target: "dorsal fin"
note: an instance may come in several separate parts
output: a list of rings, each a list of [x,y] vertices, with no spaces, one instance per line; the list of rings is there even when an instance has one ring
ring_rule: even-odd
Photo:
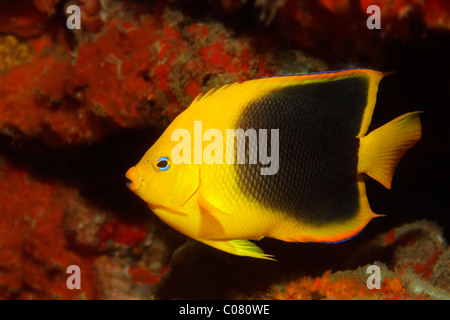
[[[195,98],[191,104],[192,105],[199,102],[204,101],[209,98],[219,93],[224,93],[224,91],[226,91],[230,88],[240,84],[241,83],[235,82],[233,83],[231,83],[216,87],[212,88],[208,91],[205,93],[201,93]]]

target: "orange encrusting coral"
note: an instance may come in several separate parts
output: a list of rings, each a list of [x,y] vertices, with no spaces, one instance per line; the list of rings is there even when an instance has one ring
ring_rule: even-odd
[[[385,277],[383,281],[385,285],[381,289],[386,296],[388,296],[389,292],[393,294],[393,298],[390,299],[402,299],[407,298],[410,296],[406,293],[406,289],[403,286],[400,279],[396,277],[392,279]]]
[[[425,1],[419,0],[398,0],[394,1],[382,0],[360,0],[360,7],[364,12],[369,5],[376,5],[381,8],[382,18],[385,22],[383,23],[389,23],[395,20],[404,20],[407,15],[414,11],[419,12],[425,25],[429,28],[446,29],[450,29],[450,2],[443,0],[429,0]]]
[[[5,73],[11,69],[17,66],[23,65],[31,61],[33,56],[33,52],[30,45],[27,43],[20,43],[18,39],[11,35],[6,36],[0,36],[0,74]]]
[[[140,242],[144,241],[147,235],[147,230],[145,225],[141,225],[131,224],[120,220],[114,216],[113,216],[109,222],[104,224],[103,225],[99,233],[99,248],[105,248],[108,241],[114,241],[115,243],[130,246]]]
[[[307,48],[322,48],[325,43],[327,63],[332,66],[334,57],[343,57],[350,63],[360,63],[342,52],[364,57],[372,55],[380,59],[367,59],[375,64],[384,65],[386,57],[376,50],[392,43],[382,39],[408,39],[418,18],[421,38],[426,39],[426,30],[450,30],[450,2],[445,0],[362,0],[278,1],[276,6],[270,1],[255,1],[255,10],[248,10],[249,1],[233,0],[214,2],[213,6],[222,6],[226,14],[243,8],[253,14],[259,10],[273,10],[274,18],[269,21],[270,27],[254,34],[244,20],[238,33],[233,32],[233,23],[221,22],[222,13],[214,19],[197,18],[181,11],[181,1],[115,1],[81,0],[75,2],[81,7],[82,30],[68,30],[64,22],[67,17],[62,9],[68,4],[59,0],[0,1],[0,133],[2,137],[2,150],[12,147],[20,158],[27,154],[21,141],[67,148],[76,145],[100,142],[113,132],[153,125],[166,125],[200,93],[222,84],[278,74],[288,70],[294,72],[324,71],[329,69],[324,62],[320,70],[308,64],[303,54],[282,59],[276,52],[285,50],[285,39],[298,52]],[[55,298],[70,299],[111,298],[119,277],[130,298],[142,297],[132,291],[138,284],[153,285],[159,281],[161,272],[152,271],[155,265],[166,266],[173,249],[167,249],[163,241],[152,239],[151,229],[144,223],[126,222],[116,216],[112,209],[98,208],[82,196],[76,187],[66,185],[59,178],[43,180],[31,174],[26,168],[33,167],[34,158],[26,159],[24,167],[14,165],[0,157],[0,299],[42,299]],[[405,253],[396,257],[395,270],[382,280],[382,290],[368,291],[363,280],[347,274],[340,276],[329,272],[318,278],[304,278],[287,284],[287,289],[272,290],[274,297],[286,299],[371,299],[426,299],[428,294],[412,295],[404,275],[410,271],[421,280],[447,286],[448,249],[435,243],[419,254],[414,249],[421,244],[418,239],[394,230],[384,235],[383,246],[394,245],[397,253],[404,249]],[[81,266],[82,290],[68,290],[66,286],[66,266],[73,264]],[[367,7],[373,4],[381,6],[382,30],[366,30]],[[113,275],[94,271],[111,266]],[[269,40],[275,34],[282,42]],[[110,287],[101,287],[102,282],[111,283]],[[272,51],[274,42],[281,45]]]
[[[60,0],[21,0],[17,1],[4,1],[0,2],[0,33],[10,34],[12,33],[21,37],[31,37],[41,34],[49,24],[52,16],[55,12],[55,7]]]
[[[331,274],[331,271],[327,271],[320,277],[314,278],[308,277],[304,277],[298,280],[292,281],[286,284],[283,289],[273,289],[269,294],[270,298],[281,300],[300,300],[321,299],[340,300],[363,299],[386,299],[391,300],[408,298],[409,296],[405,291],[400,279],[396,277],[392,279],[385,277],[381,286],[380,290],[374,289],[369,289],[364,281],[350,276],[336,276]]]
[[[0,32],[16,38],[24,36],[17,48],[22,65],[11,69],[9,59],[0,59],[0,70],[11,70],[0,77],[0,128],[10,135],[38,138],[51,145],[64,145],[97,142],[115,130],[169,122],[191,102],[196,94],[221,84],[277,74],[276,66],[267,63],[267,51],[260,51],[247,36],[235,36],[220,23],[191,21],[178,12],[167,9],[165,1],[156,1],[148,11],[137,3],[123,3],[109,4],[96,0],[81,1],[83,29],[72,35],[78,40],[74,48],[70,33],[64,25],[51,18],[56,12],[57,0],[35,2],[22,0],[26,10],[17,5],[0,4]],[[286,1],[283,6],[277,6],[277,29],[280,35],[302,46],[314,46],[326,34],[341,42],[344,38],[356,44],[357,48],[376,53],[365,40],[377,35],[373,32],[361,38],[348,21],[353,16],[350,1],[342,0],[333,1],[323,0],[315,4]],[[406,25],[410,22],[402,16],[411,11],[419,11],[429,28],[450,28],[449,4],[445,1],[435,0],[425,2],[413,0],[392,2],[379,0],[374,3],[360,0],[359,9],[363,18],[368,5],[379,4],[382,9],[382,20],[392,38],[402,36],[410,27],[390,28],[395,23]],[[327,16],[325,25],[317,16]],[[364,19],[358,18],[359,23],[364,30]],[[117,14],[131,8],[133,13]],[[46,27],[51,26],[52,33],[46,33]],[[239,8],[240,3],[236,3],[232,8]],[[300,31],[292,32],[293,27]],[[31,30],[34,25],[40,26]]]
[[[413,268],[416,273],[421,275],[423,279],[427,279],[430,277],[434,270],[434,268],[442,253],[443,252],[438,250],[433,252],[432,252],[431,256],[428,257],[425,263],[420,263],[420,262],[413,264]]]
[[[220,84],[215,78],[220,76],[222,81],[238,81],[273,74],[260,63],[262,56],[255,52],[247,39],[231,37],[223,26],[215,24],[192,23],[181,26],[184,17],[179,13],[171,13],[159,2],[154,5],[154,14],[142,14],[139,18],[127,16],[111,17],[102,22],[102,30],[95,38],[86,41],[81,39],[75,49],[71,49],[68,37],[55,37],[45,34],[18,45],[34,53],[33,57],[25,54],[27,65],[16,67],[0,77],[0,95],[5,98],[0,100],[0,129],[7,128],[9,133],[15,137],[19,133],[31,138],[38,137],[48,144],[57,146],[97,142],[117,128],[133,128],[170,121],[186,107],[199,92]],[[64,27],[58,25],[55,32],[59,35]],[[89,0],[84,5],[92,5]]]
[[[22,299],[92,299],[95,295],[95,287],[92,275],[90,271],[91,260],[81,256],[67,249],[67,245],[62,224],[64,213],[64,205],[60,200],[59,196],[62,191],[56,182],[40,182],[19,168],[11,166],[7,162],[3,162],[0,174],[1,179],[0,188],[0,299],[7,299],[13,298]],[[78,265],[81,269],[82,290],[69,290],[66,285],[67,275],[66,270],[69,265]]]
[[[149,233],[145,224],[138,222],[134,223],[122,221],[110,213],[88,206],[77,190],[63,186],[54,181],[41,181],[20,168],[12,165],[7,161],[0,158],[0,299],[92,299],[108,297],[105,292],[98,292],[98,282],[107,281],[108,274],[98,274],[93,271],[101,265],[106,252],[113,250],[124,252],[137,256],[142,255],[145,248],[143,244],[148,238]],[[168,269],[161,265],[161,271],[154,271],[142,262],[134,267],[124,268],[125,276],[129,275],[133,280],[130,284],[156,284]],[[81,271],[81,290],[71,290],[65,285],[69,275],[66,271],[69,265],[78,265]],[[153,245],[151,263],[167,262],[157,245]],[[107,223],[104,215],[112,216]]]
[[[138,266],[130,266],[129,271],[130,275],[134,276],[132,282],[134,283],[155,284],[159,282],[162,276],[154,273],[148,270]]]
[[[313,278],[305,277],[290,281],[286,283],[272,286],[264,297],[268,299],[371,299],[398,300],[413,299],[417,300],[426,299],[449,299],[450,295],[442,289],[442,283],[448,283],[448,277],[443,270],[448,270],[448,247],[438,226],[428,221],[422,220],[400,226],[374,238],[370,243],[361,247],[362,251],[378,250],[382,247],[393,249],[393,265],[390,269],[382,263],[374,263],[379,266],[380,274],[380,288],[368,289],[367,284],[368,277],[372,274],[368,270],[368,266],[363,266],[353,270],[340,271],[333,273],[327,271],[320,277]]]

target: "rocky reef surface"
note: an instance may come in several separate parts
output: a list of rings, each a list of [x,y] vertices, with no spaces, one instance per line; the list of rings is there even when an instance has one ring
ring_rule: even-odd
[[[450,118],[450,6],[448,1],[280,0],[111,1],[107,0],[21,0],[0,2],[0,299],[192,299],[199,298],[238,299],[450,299],[449,249],[450,133],[448,122]],[[279,259],[277,263],[228,255],[186,238],[158,220],[141,200],[126,189],[124,172],[136,163],[167,126],[198,94],[227,83],[268,76],[344,69],[352,67],[367,67],[395,73],[382,80],[371,130],[406,112],[423,109],[423,138],[400,162],[390,191],[368,178],[367,185],[369,200],[374,211],[387,216],[373,221],[360,236],[341,244],[291,244],[265,238],[260,245]],[[378,265],[382,273],[381,288],[369,290],[366,285],[368,265]],[[67,268],[70,264],[80,266],[82,289],[67,289]],[[68,5],[78,5],[81,13],[81,29],[68,29]],[[369,5],[380,7],[381,29],[368,29]]]

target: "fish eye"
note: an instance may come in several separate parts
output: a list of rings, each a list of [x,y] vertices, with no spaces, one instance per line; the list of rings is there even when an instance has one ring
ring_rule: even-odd
[[[169,169],[170,167],[169,163],[169,159],[168,158],[163,156],[158,159],[157,164],[156,164],[160,171],[165,171]]]

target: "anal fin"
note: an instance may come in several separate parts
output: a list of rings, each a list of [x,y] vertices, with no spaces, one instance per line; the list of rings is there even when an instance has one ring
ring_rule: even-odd
[[[226,240],[220,241],[222,240],[197,240],[205,244],[225,252],[236,255],[243,256],[247,256],[256,258],[269,260],[276,261],[272,255],[266,254],[263,251],[263,250],[253,243],[248,240],[242,239],[237,240],[230,240],[226,241]]]

